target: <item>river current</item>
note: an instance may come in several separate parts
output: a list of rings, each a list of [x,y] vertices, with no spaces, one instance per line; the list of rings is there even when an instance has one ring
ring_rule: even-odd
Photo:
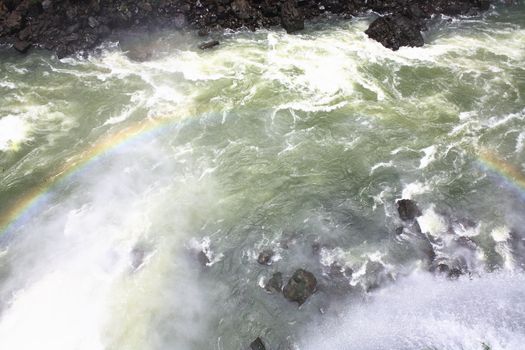
[[[222,44],[213,50],[198,50],[201,39],[192,33],[174,32],[128,35],[126,42],[106,44],[89,57],[71,57],[60,60],[41,50],[22,57],[2,48],[0,55],[0,350],[171,350],[244,349],[259,336],[269,349],[388,350],[521,350],[525,340],[525,6],[495,8],[482,17],[435,20],[426,34],[426,46],[393,52],[366,37],[369,16],[346,21],[324,19],[308,23],[305,31],[291,36],[280,30],[228,32],[217,36]],[[281,272],[286,282],[298,267],[315,273],[318,289],[300,308],[278,293],[268,294],[263,287],[274,272]],[[416,220],[421,232],[400,219],[395,205],[398,199],[414,199],[423,213]],[[125,53],[139,46],[153,47],[153,58],[144,62],[131,61]],[[257,263],[259,253],[270,248],[276,254],[270,267]],[[462,269],[460,276],[436,272],[439,262]]]

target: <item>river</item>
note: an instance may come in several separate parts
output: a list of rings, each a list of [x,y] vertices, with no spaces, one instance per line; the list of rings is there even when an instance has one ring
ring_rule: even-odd
[[[13,350],[136,350],[243,350],[258,336],[269,349],[427,350],[520,350],[525,342],[525,5],[510,8],[498,7],[481,17],[433,21],[422,48],[402,48],[394,53],[364,35],[371,18],[320,20],[308,23],[304,32],[290,36],[281,30],[227,32],[217,36],[222,44],[211,50],[197,49],[202,39],[187,31],[131,35],[124,46],[109,42],[88,58],[71,57],[60,60],[38,49],[23,57],[3,48],[0,55],[0,349]],[[262,287],[275,271],[282,272],[285,282],[298,267],[315,273],[318,289],[300,308],[277,293],[269,294]],[[423,214],[416,219],[422,233],[399,218],[395,202],[402,198],[416,201]],[[137,63],[126,56],[126,50],[145,45],[155,48],[152,60]],[[439,262],[462,269],[461,277],[428,271]],[[270,267],[257,263],[259,253],[270,248],[275,254]]]

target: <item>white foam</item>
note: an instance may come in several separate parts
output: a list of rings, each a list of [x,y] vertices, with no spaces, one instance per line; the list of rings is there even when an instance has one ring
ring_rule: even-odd
[[[402,199],[412,199],[413,197],[424,193],[430,191],[430,187],[426,184],[424,184],[418,181],[405,185],[402,191]]]
[[[503,242],[507,241],[510,237],[510,230],[505,226],[501,226],[496,228],[491,231],[491,236],[494,240],[496,242]]]
[[[316,324],[308,327],[308,333],[301,336],[300,349],[305,350],[315,349],[338,350],[376,350],[381,349],[404,350],[438,349],[443,350],[481,350],[484,343],[494,350],[520,350],[525,340],[525,291],[523,287],[525,280],[524,274],[487,274],[471,280],[465,278],[454,282],[424,274],[415,274],[409,278],[398,280],[396,284],[373,295],[369,301],[358,301],[349,305],[341,315],[322,320],[320,325]]]
[[[420,169],[426,168],[431,162],[435,160],[435,159],[437,148],[435,145],[427,147],[421,150],[425,155],[421,158],[419,168]]]
[[[448,228],[446,221],[443,217],[435,212],[434,206],[431,206],[423,211],[423,215],[417,218],[419,224],[422,231],[436,237],[440,236],[447,232]]]
[[[68,272],[51,272],[43,276],[36,282],[17,294],[8,310],[4,312],[3,316],[0,322],[0,348],[5,349],[32,350],[37,348],[45,350],[62,349],[95,350],[104,348],[101,342],[98,326],[104,319],[102,312],[105,307],[104,297],[107,293],[105,286],[103,275],[98,276],[94,275],[92,280],[80,271],[70,271]]]
[[[28,139],[28,135],[29,127],[22,117],[14,115],[9,115],[0,119],[0,151],[6,151],[12,149],[16,149],[19,144]]]

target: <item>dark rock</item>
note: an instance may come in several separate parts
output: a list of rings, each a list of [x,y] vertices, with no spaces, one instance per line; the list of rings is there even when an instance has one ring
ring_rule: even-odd
[[[32,33],[32,31],[31,27],[27,26],[29,27],[24,28],[23,30],[19,32],[18,37],[21,41],[25,41],[29,39]]]
[[[144,46],[134,46],[126,53],[127,57],[134,61],[139,62],[143,62],[149,60],[153,55],[153,53],[150,47]]]
[[[187,21],[186,22],[186,18],[183,13],[178,13],[180,14],[175,15],[174,20],[173,19],[175,28],[179,29],[183,29],[186,25]]]
[[[366,291],[368,292],[378,288],[383,285],[393,280],[393,278],[391,274],[387,272],[385,266],[381,262],[375,261],[368,261],[366,267],[365,271],[364,286]]]
[[[103,37],[108,36],[111,32],[110,28],[106,25],[102,25],[97,28],[97,30],[98,34]]]
[[[454,266],[457,265],[453,262],[441,262],[434,266],[429,270],[432,272],[443,275],[450,279],[456,279],[458,278],[466,272],[466,269],[464,269],[459,266]]]
[[[209,49],[214,47],[220,44],[219,41],[215,40],[210,41],[206,42],[200,44],[199,47],[202,50]]]
[[[335,278],[350,278],[353,274],[353,269],[349,267],[345,266],[338,262],[333,262],[329,267],[328,274],[330,277]]]
[[[271,293],[271,292],[275,291],[276,292],[281,292],[282,290],[283,281],[282,274],[281,272],[277,272],[272,275],[272,276],[268,281],[265,286],[265,290]]]
[[[145,12],[148,13],[153,11],[153,6],[148,2],[145,1],[138,3],[138,7]]]
[[[322,248],[320,242],[315,242],[311,244],[312,249],[312,253],[315,255],[318,255],[320,252]]]
[[[210,262],[210,260],[206,253],[204,251],[200,251],[197,256],[197,258],[200,264],[204,267],[208,266],[208,265]]]
[[[461,269],[457,267],[452,267],[448,272],[447,274],[449,278],[454,279],[456,279],[460,277],[463,273]]]
[[[79,40],[80,39],[80,35],[77,33],[73,33],[63,38],[63,41],[68,42],[75,42]]]
[[[384,46],[393,50],[398,50],[400,47],[405,46],[419,47],[424,45],[424,40],[421,31],[421,26],[419,21],[410,18],[403,15],[388,15],[386,16],[377,18],[369,27],[365,32],[368,36],[384,45]]]
[[[274,252],[271,250],[264,250],[264,251],[260,253],[257,259],[257,262],[262,265],[271,265],[272,263],[272,259],[274,255]]]
[[[146,255],[146,249],[140,246],[136,246],[132,249],[131,254],[131,265],[133,269],[133,270],[137,270],[144,262]]]
[[[234,0],[231,5],[231,7],[234,13],[241,19],[248,19],[254,16],[254,11],[250,5],[247,0]]]
[[[291,301],[296,302],[301,305],[316,291],[317,281],[315,277],[312,273],[307,271],[303,269],[297,269],[286,285],[283,290],[283,294],[285,298]]]
[[[250,345],[250,350],[266,350],[266,348],[264,344],[260,338],[261,337],[257,337]]]
[[[203,37],[208,35],[209,34],[209,30],[206,28],[200,28],[198,31],[198,36],[199,36]]]
[[[48,11],[52,9],[52,1],[50,0],[43,0],[41,4],[42,7],[44,11]]]
[[[4,17],[9,11],[8,9],[2,1],[0,1],[0,18]]]
[[[19,12],[13,11],[8,17],[4,24],[9,33],[17,30],[21,28],[22,24],[22,16]]]
[[[69,34],[76,32],[80,29],[80,23],[76,23],[66,28],[66,33]]]
[[[31,43],[30,43],[26,41],[18,40],[13,46],[18,52],[22,53],[26,53],[29,49],[31,47]]]
[[[357,0],[353,1],[329,0],[203,0],[196,1],[176,0],[121,0],[115,1],[83,0],[0,0],[0,44],[12,44],[18,40],[30,42],[41,47],[53,50],[60,57],[93,48],[113,31],[142,28],[173,27],[180,29],[187,27],[195,28],[200,36],[206,36],[212,30],[222,28],[236,29],[244,26],[250,29],[280,25],[289,33],[303,29],[305,18],[311,19],[325,12],[340,13],[342,17],[347,18],[372,10],[383,16],[373,22],[367,32],[369,37],[394,50],[402,46],[423,46],[422,31],[426,30],[426,23],[434,14],[461,15],[472,15],[488,9],[490,5],[489,0],[440,0],[430,1],[408,0]],[[149,59],[141,55],[138,60]],[[78,34],[78,38],[70,35],[74,33]]]
[[[99,23],[96,18],[95,18],[91,16],[88,19],[88,24],[91,28],[95,28],[99,26]]]
[[[295,0],[285,0],[281,7],[281,23],[284,29],[289,33],[292,33],[304,29],[304,16],[300,9],[297,6]]]
[[[404,221],[412,220],[419,216],[423,215],[418,207],[416,202],[408,199],[402,199],[396,202],[397,206],[397,207],[400,218]]]

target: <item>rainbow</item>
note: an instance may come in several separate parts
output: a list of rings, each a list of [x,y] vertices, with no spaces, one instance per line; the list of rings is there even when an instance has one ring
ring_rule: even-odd
[[[21,222],[30,217],[34,210],[44,205],[47,201],[52,191],[61,183],[104,156],[112,150],[142,135],[153,133],[162,129],[174,123],[174,119],[166,118],[157,118],[155,119],[147,119],[127,127],[115,133],[110,134],[102,138],[90,148],[79,155],[66,161],[56,173],[45,180],[33,189],[16,200],[7,211],[0,213],[0,234],[7,232],[12,225]],[[491,151],[483,149],[479,152],[478,158],[483,167],[505,179],[507,183],[519,188],[520,192],[525,192],[525,174],[517,167],[498,157]]]
[[[516,166],[499,157],[493,152],[486,149],[482,149],[479,153],[479,160],[485,169],[489,170],[493,173],[498,175],[505,180],[505,183],[517,189],[523,194],[525,191],[525,174]]]
[[[0,214],[0,236],[11,228],[16,223],[23,223],[27,219],[35,212],[35,208],[41,208],[49,199],[53,190],[62,182],[70,178],[93,163],[102,158],[112,150],[136,138],[140,135],[147,135],[160,130],[174,123],[174,119],[170,118],[157,118],[155,119],[147,119],[124,128],[117,132],[109,134],[97,141],[93,146],[79,154],[79,155],[68,160],[52,175],[43,181],[37,186],[20,197],[11,205],[9,209]]]

